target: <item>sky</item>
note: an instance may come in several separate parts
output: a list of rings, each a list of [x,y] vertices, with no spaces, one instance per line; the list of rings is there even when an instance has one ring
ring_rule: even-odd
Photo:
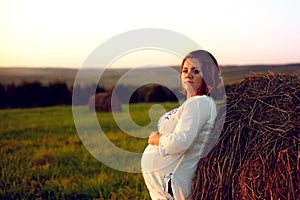
[[[30,67],[80,67],[95,48],[116,35],[136,29],[147,28],[167,29],[182,34],[198,43],[201,47],[211,52],[217,59],[221,65],[282,64],[300,62],[300,0],[294,0],[194,0],[153,0],[149,1],[135,0],[111,0],[107,1],[95,0],[0,0],[0,66],[5,67],[25,66]],[[113,65],[120,67],[124,66],[129,67],[134,65],[151,63],[160,64],[179,65],[179,60],[176,56],[166,53],[151,51],[142,51],[129,54],[115,61]]]

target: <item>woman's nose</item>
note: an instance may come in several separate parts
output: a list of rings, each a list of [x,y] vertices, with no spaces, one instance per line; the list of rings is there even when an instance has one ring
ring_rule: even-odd
[[[192,71],[188,71],[186,74],[186,77],[189,78],[193,78],[193,76]]]

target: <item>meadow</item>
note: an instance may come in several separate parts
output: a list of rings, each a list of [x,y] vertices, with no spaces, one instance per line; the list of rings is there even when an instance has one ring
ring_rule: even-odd
[[[81,141],[76,130],[73,119],[71,106],[56,106],[54,107],[23,109],[10,109],[0,110],[0,152],[1,156],[0,165],[0,199],[149,199],[148,192],[144,183],[142,175],[138,173],[121,172],[106,166],[100,162],[90,154]],[[136,138],[127,135],[122,132],[115,123],[111,113],[97,113],[99,123],[103,129],[107,137],[119,147],[133,151],[142,152],[147,144],[147,139]],[[148,112],[152,104],[147,104],[142,103],[138,104],[123,105],[123,107],[129,106],[130,114],[135,123],[141,126],[149,125],[150,119]],[[167,111],[178,106],[178,103],[160,103]],[[153,106],[151,110],[157,116],[161,114],[161,108]],[[86,109],[88,113],[86,106],[80,109]]]
[[[25,109],[8,109],[0,110],[0,152],[1,156],[0,165],[0,199],[150,199],[149,195],[141,174],[124,172],[113,169],[103,164],[91,155],[80,139],[74,124],[71,106],[56,106],[52,107]],[[77,69],[17,69],[1,68],[0,73],[0,82],[4,84],[25,82],[40,81],[45,84],[55,81],[63,81],[72,87]],[[115,122],[111,113],[97,113],[98,121],[106,135],[115,145],[123,149],[134,152],[142,152],[147,144],[147,139],[136,138],[123,133]],[[230,85],[249,75],[250,71],[263,73],[270,70],[277,72],[293,73],[299,76],[300,72],[299,64],[280,66],[231,66],[223,67],[222,74],[225,85]],[[150,123],[163,113],[160,106],[152,107],[153,104],[139,103],[137,104],[123,105],[123,109],[129,107],[131,117],[135,123],[141,126],[149,126],[149,132],[156,129],[156,123]],[[108,89],[126,70],[108,72],[103,81]],[[177,107],[178,103],[169,103],[159,103],[167,110]],[[120,113],[120,120],[126,122],[128,115]],[[78,107],[85,112],[89,112],[87,106]],[[148,74],[144,69],[136,73]],[[136,133],[140,130],[130,130]]]

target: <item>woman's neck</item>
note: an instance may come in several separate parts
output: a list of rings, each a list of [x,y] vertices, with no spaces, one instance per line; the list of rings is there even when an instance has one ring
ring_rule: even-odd
[[[193,94],[187,93],[187,99],[188,99],[192,97],[197,95],[195,94]]]

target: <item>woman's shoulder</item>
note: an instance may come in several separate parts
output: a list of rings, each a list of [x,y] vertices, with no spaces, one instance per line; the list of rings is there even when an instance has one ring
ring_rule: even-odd
[[[187,99],[183,104],[183,105],[186,104],[186,105],[192,103],[203,103],[205,102],[211,104],[213,102],[214,102],[212,98],[210,96],[202,95],[196,95],[198,96],[194,96]]]
[[[206,112],[213,116],[217,115],[216,114],[216,104],[213,98],[209,96],[203,95],[199,96],[195,96],[188,99],[181,105],[182,110],[193,110],[192,113],[193,111],[197,112],[201,110]]]

